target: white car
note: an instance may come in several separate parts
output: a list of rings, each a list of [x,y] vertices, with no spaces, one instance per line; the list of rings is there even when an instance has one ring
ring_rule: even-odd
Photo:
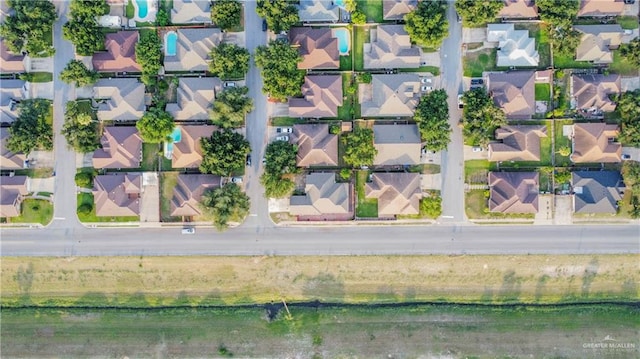
[[[239,184],[243,183],[243,178],[241,177],[232,177],[231,182],[234,183]]]
[[[276,130],[277,133],[292,133],[293,129],[290,127],[278,127]]]
[[[478,146],[474,146],[473,148],[472,146],[472,152],[476,153],[478,152],[482,152],[484,149],[483,148]]]
[[[283,135],[285,136],[277,136],[275,140],[278,141],[289,141],[289,136],[287,135]]]
[[[225,82],[224,85],[225,88],[230,87],[236,87],[236,83],[234,82]]]
[[[190,227],[188,228],[183,228],[182,230],[182,234],[195,234],[195,229],[194,227]]]

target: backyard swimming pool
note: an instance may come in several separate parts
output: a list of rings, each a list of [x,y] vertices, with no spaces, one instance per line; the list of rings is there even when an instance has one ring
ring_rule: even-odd
[[[176,55],[177,39],[177,33],[173,31],[171,31],[165,34],[165,56],[174,56]]]
[[[334,5],[335,5],[339,7],[344,8],[344,0],[335,0],[333,1]]]
[[[350,35],[349,30],[345,28],[343,28],[333,29],[334,35],[338,40],[338,47],[340,55],[346,55],[349,53],[350,47],[350,38],[349,40]]]
[[[135,0],[135,1],[137,4],[138,12],[138,16],[140,19],[144,19],[148,14],[148,0]]]
[[[170,136],[172,140],[171,142],[167,141],[165,141],[164,146],[164,154],[167,159],[171,159],[172,157],[174,143],[179,143],[181,140],[181,130],[179,127],[175,127],[173,131]]]

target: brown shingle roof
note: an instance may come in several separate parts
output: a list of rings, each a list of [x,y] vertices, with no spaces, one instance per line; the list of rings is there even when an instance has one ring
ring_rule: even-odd
[[[422,196],[420,185],[420,175],[417,173],[374,173],[372,176],[372,182],[367,182],[365,188],[365,198],[376,198],[378,201],[378,217],[391,217],[402,214],[419,214],[419,203]]]
[[[588,111],[596,111],[610,112],[614,111],[617,104],[608,97],[612,94],[619,94],[621,87],[621,77],[618,75],[584,74],[582,75],[571,75],[572,87],[572,95],[575,99],[577,109]]]
[[[405,15],[415,10],[417,6],[417,0],[383,0],[383,16],[384,20],[402,20]]]
[[[195,120],[209,120],[209,112],[215,99],[217,93],[222,90],[222,83],[220,79],[216,77],[195,78],[195,77],[179,78],[179,85],[177,91],[177,103],[168,103],[165,110],[169,112],[176,121]]]
[[[487,87],[496,105],[502,108],[507,117],[517,119],[528,119],[534,114],[535,110],[535,71],[513,71],[504,73],[489,73]]]
[[[139,216],[140,212],[139,200],[142,189],[142,175],[139,173],[119,173],[117,174],[99,175],[94,178],[94,186],[93,191],[96,214],[98,216]]]
[[[301,167],[318,166],[338,166],[338,136],[329,133],[329,124],[304,124],[294,125],[290,141],[298,146],[298,151],[296,159],[297,166]]]
[[[621,144],[612,141],[619,135],[619,129],[617,125],[610,125],[603,123],[583,123],[574,125],[573,146],[573,152],[571,155],[571,161],[578,163],[598,163],[602,162],[617,163],[621,161],[621,152],[622,148]]]
[[[338,107],[343,105],[342,75],[320,75],[316,76],[305,76],[305,81],[302,87],[302,94],[305,98],[289,98],[289,116],[294,117],[319,118],[325,117],[330,118],[337,117]]]
[[[7,141],[10,135],[9,132],[9,128],[4,127],[0,129],[0,169],[22,169],[24,165],[24,161],[26,160],[26,156],[22,153],[16,154],[7,149]]]
[[[421,140],[417,125],[412,124],[408,125],[373,125],[374,139],[374,145],[377,151],[374,161],[374,165],[411,165],[420,163],[421,144]]]
[[[0,179],[0,217],[15,217],[20,215],[21,204],[24,196],[28,194],[27,184],[28,178],[27,176],[15,176],[11,177],[7,176],[2,176]]]
[[[504,6],[498,14],[498,17],[503,18],[538,18],[538,12],[537,7],[535,4],[534,0],[504,0]]]
[[[196,168],[201,164],[202,158],[202,151],[200,141],[201,138],[206,137],[206,138],[211,137],[212,133],[216,130],[217,126],[199,125],[195,126],[178,126],[181,131],[181,137],[180,142],[173,142],[172,167],[175,168]]]
[[[422,54],[421,48],[411,44],[410,38],[403,25],[378,25],[376,30],[377,34],[375,41],[364,44],[364,68],[368,69],[385,68],[419,68]]]
[[[105,72],[141,72],[141,67],[136,61],[135,46],[139,39],[139,33],[136,31],[118,31],[120,32],[106,34],[105,39],[105,44],[106,52],[98,52],[93,55],[93,66],[96,71]]]
[[[171,216],[197,216],[202,213],[200,209],[199,204],[203,194],[207,191],[220,187],[221,176],[201,174],[180,174],[177,179],[177,183],[173,191],[173,196],[171,200]]]
[[[17,105],[20,101],[28,98],[25,88],[26,82],[21,80],[6,79],[8,80],[2,80],[2,86],[0,86],[0,122],[5,123],[12,123],[18,116],[18,107]]]
[[[24,56],[20,54],[20,55],[10,52],[3,39],[0,38],[0,73],[20,73],[25,72],[24,60]]]
[[[580,6],[577,16],[582,17],[618,16],[622,14],[624,8],[624,4],[623,0],[582,0]]]
[[[136,168],[140,167],[142,144],[141,138],[136,127],[130,126],[105,126],[101,142],[102,148],[95,151],[93,155],[93,167],[98,168]]]
[[[209,54],[213,48],[219,45],[222,39],[222,34],[219,28],[193,28],[191,29],[177,29],[176,55],[172,56],[165,55],[164,60],[164,65],[165,71],[171,72],[180,71],[208,71],[210,58]]]
[[[490,189],[489,208],[491,212],[510,213],[538,213],[539,174],[536,172],[490,172],[488,180]]]
[[[295,27],[290,30],[289,35],[290,42],[292,46],[297,46],[300,55],[303,60],[297,64],[299,69],[339,69],[339,60],[338,39],[333,36],[331,28],[320,28],[316,29],[308,27]]]
[[[502,140],[502,142],[489,143],[489,160],[494,162],[501,161],[540,161],[540,137],[547,137],[547,129],[545,125],[537,125],[535,126],[506,126],[496,129],[495,136],[497,140]]]
[[[413,73],[402,73],[389,75],[385,74],[378,75],[376,74],[372,75],[372,81],[370,85],[370,99],[361,95],[361,113],[363,117],[409,117],[413,115],[416,106],[421,96],[420,87],[420,79],[418,75]]]
[[[350,196],[349,183],[336,183],[335,178],[336,174],[332,172],[327,173],[312,173],[307,175],[305,179],[305,195],[292,196],[290,202],[290,214],[298,216],[310,216],[340,214],[346,214],[350,212]]]
[[[595,63],[613,63],[613,52],[610,50],[618,48],[622,41],[623,31],[622,26],[617,25],[577,25],[573,27],[582,34],[581,41],[576,50],[576,61],[591,61]]]
[[[94,85],[93,92],[94,99],[99,100],[97,115],[98,119],[102,121],[108,120],[127,121],[138,120],[143,116],[146,108],[145,103],[145,86],[135,78],[113,78],[111,79],[101,79]]]

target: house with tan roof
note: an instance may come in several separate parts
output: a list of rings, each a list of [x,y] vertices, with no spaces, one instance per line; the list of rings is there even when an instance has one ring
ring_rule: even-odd
[[[106,126],[101,137],[101,147],[94,152],[93,157],[93,167],[98,169],[107,168],[117,169],[124,168],[139,168],[142,155],[142,141],[140,136],[136,127],[132,126]]]
[[[504,6],[499,12],[497,16],[500,18],[509,19],[533,19],[538,17],[538,10],[534,0],[503,0]]]
[[[202,215],[199,204],[204,193],[208,191],[213,190],[220,187],[221,181],[221,176],[205,174],[179,174],[177,177],[177,183],[173,190],[173,196],[171,200],[171,216],[189,217]]]
[[[577,25],[573,28],[582,34],[580,43],[577,48],[576,53],[576,61],[588,61],[599,64],[613,62],[613,50],[617,49],[622,42],[623,30],[619,24],[613,25]]]
[[[372,181],[365,184],[365,197],[369,199],[377,199],[378,203],[378,217],[383,218],[392,218],[398,215],[403,215],[418,214],[422,192],[420,186],[420,175],[417,173],[373,173],[371,177]]]
[[[298,167],[325,166],[338,166],[338,136],[329,132],[329,124],[325,123],[315,123],[313,124],[298,124],[294,125],[290,140],[292,144],[296,144],[298,148],[296,163]]]
[[[205,71],[209,69],[210,53],[213,48],[219,45],[222,39],[222,32],[217,28],[192,28],[188,29],[177,29],[176,52],[175,56],[164,55],[164,68],[166,72],[187,71]]]
[[[0,217],[5,218],[17,217],[21,215],[21,205],[24,198],[29,194],[28,187],[28,176],[2,176],[0,179]]]
[[[330,22],[334,23],[340,21],[340,7],[331,0],[299,0],[299,18],[301,22]]]
[[[577,16],[580,17],[602,17],[617,16],[622,15],[624,8],[624,0],[581,0],[580,7]]]
[[[574,212],[587,214],[594,213],[603,213],[616,214],[618,209],[618,201],[622,200],[624,192],[626,189],[623,179],[618,171],[575,171],[571,173]]]
[[[493,99],[494,103],[502,109],[508,118],[515,119],[530,119],[535,111],[535,71],[511,71],[513,72],[491,73],[487,76],[487,87],[490,95]]]
[[[298,65],[299,69],[339,69],[339,59],[338,40],[333,34],[333,30],[328,28],[295,27],[290,29],[289,34],[289,40],[291,45],[297,48],[302,60]]]
[[[547,137],[547,127],[544,125],[519,125],[515,126],[504,126],[495,130],[495,137],[499,142],[493,142],[488,145],[488,155],[489,161],[495,162],[508,161],[541,161],[541,147],[540,142],[542,137]]]
[[[573,152],[570,157],[571,161],[575,163],[617,163],[621,162],[622,147],[620,143],[614,142],[620,131],[617,125],[611,125],[604,123],[582,123],[573,125],[573,129],[572,144]]]
[[[488,178],[488,182],[490,190],[489,205],[490,212],[509,213],[538,213],[539,177],[538,172],[489,172]]]
[[[15,54],[8,49],[4,40],[0,38],[0,73],[21,73],[25,72],[25,56],[21,54]]]
[[[190,125],[188,126],[177,126],[180,130],[180,140],[176,142],[173,142],[172,161],[172,168],[195,168],[199,167],[202,161],[202,157],[201,138],[209,138],[217,128],[216,126],[204,125]]]
[[[24,168],[24,163],[26,159],[25,154],[20,153],[16,154],[10,151],[7,147],[8,138],[10,137],[9,128],[5,127],[0,127],[0,169],[6,170],[7,169],[20,169]]]
[[[196,24],[200,23],[205,24],[212,24],[211,13],[211,1],[207,0],[172,0],[173,6],[170,16],[172,24]]]
[[[529,30],[515,30],[514,23],[488,24],[487,29],[487,41],[497,43],[497,66],[502,67],[537,67],[539,62],[539,54],[536,49],[535,43],[535,39],[529,37]]]
[[[297,217],[298,221],[311,220],[348,220],[353,218],[354,207],[351,183],[336,183],[336,174],[332,172],[326,173],[310,173],[305,176],[305,195],[295,195],[290,197],[290,214]]]
[[[417,6],[418,0],[383,0],[383,20],[403,20],[405,15],[415,10]]]
[[[12,123],[18,116],[18,105],[21,100],[24,100],[29,98],[26,86],[26,82],[21,80],[8,79],[6,80],[2,80],[2,86],[0,86],[0,123]]]
[[[181,77],[179,81],[177,92],[177,103],[168,103],[165,110],[169,112],[176,121],[197,120],[208,120],[210,116],[209,112],[215,99],[216,94],[222,90],[222,83],[219,78],[209,77],[198,78],[192,77]]]
[[[135,121],[139,119],[143,116],[146,109],[145,100],[145,86],[135,78],[105,78],[97,81],[93,88],[94,107],[97,107],[97,116],[100,121],[112,120],[117,121]]]
[[[417,74],[411,73],[401,73],[397,74],[373,74],[371,84],[361,84],[359,92],[359,101],[361,105],[361,113],[362,117],[409,117],[413,116],[414,110],[422,95],[420,82],[420,78]]]
[[[377,151],[373,164],[377,166],[402,165],[412,165],[420,163],[421,147],[421,140],[418,128],[416,124],[398,125],[391,124],[391,125],[373,125],[374,139],[374,146]]]
[[[105,217],[136,216],[140,216],[140,197],[142,193],[142,173],[113,173],[105,175],[99,175],[94,178],[94,186],[92,191],[94,198],[96,216]]]
[[[364,69],[384,69],[407,68],[416,68],[420,67],[422,52],[421,48],[411,44],[410,38],[403,25],[378,25],[375,30],[375,36],[371,36],[371,43],[364,43]],[[371,32],[374,32],[372,28]]]
[[[609,75],[595,74],[580,74],[571,76],[571,92],[572,100],[575,104],[576,109],[582,111],[586,114],[599,115],[603,112],[610,112],[615,111],[616,103],[609,96],[620,94],[621,90],[621,76],[613,74]]]
[[[93,55],[92,61],[94,70],[101,72],[141,72],[141,67],[136,61],[135,46],[139,40],[139,33],[136,31],[120,31],[116,33],[107,33],[105,36],[105,45],[106,51],[98,52]]]
[[[289,117],[318,118],[333,118],[337,117],[338,111],[338,107],[342,106],[343,102],[342,79],[342,75],[316,75],[312,76],[305,76],[305,80],[302,89],[302,94],[303,98],[289,98]]]

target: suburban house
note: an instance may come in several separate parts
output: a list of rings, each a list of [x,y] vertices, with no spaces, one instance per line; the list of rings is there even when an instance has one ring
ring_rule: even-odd
[[[404,16],[409,13],[415,10],[417,6],[418,0],[382,0],[383,4],[383,20],[403,20]]]
[[[378,217],[383,218],[392,218],[398,215],[405,215],[418,214],[422,196],[420,175],[417,173],[373,173],[371,177],[372,181],[366,183],[365,190],[365,197],[369,199],[377,199],[378,203]]]
[[[192,28],[188,29],[177,29],[176,51],[174,56],[165,54],[164,59],[164,68],[166,72],[187,71],[206,71],[209,69],[210,53],[213,48],[219,45],[222,39],[222,32],[217,28]]]
[[[212,23],[211,14],[211,1],[207,0],[172,0],[173,6],[170,16],[172,24],[194,24],[199,23],[210,24]]]
[[[497,66],[502,67],[537,67],[539,62],[539,55],[536,49],[535,43],[535,39],[529,37],[529,32],[526,30],[515,30],[513,23],[503,24],[488,24],[487,29],[487,41],[497,43],[498,48],[497,53]]]
[[[575,102],[577,110],[582,111],[584,115],[600,115],[604,112],[610,112],[615,111],[616,103],[609,97],[621,93],[621,76],[613,74],[609,75],[594,74],[571,75],[571,84],[572,98]]]
[[[573,125],[573,131],[572,142],[573,152],[570,157],[572,162],[577,163],[616,163],[621,162],[622,147],[620,143],[614,142],[619,133],[619,129],[617,125],[602,123],[582,123]]]
[[[582,34],[580,43],[576,51],[576,61],[588,61],[599,64],[606,63],[613,63],[613,50],[617,49],[622,42],[623,30],[619,24],[613,25],[577,25],[573,28]]]
[[[99,175],[94,178],[93,194],[94,198],[96,216],[116,217],[123,216],[140,216],[140,206],[139,201],[142,190],[142,177],[141,173],[112,173],[105,175]]]
[[[0,88],[0,123],[12,123],[18,116],[17,110],[19,102],[28,98],[25,81],[19,80],[8,79],[6,80],[2,80],[2,85]]]
[[[199,203],[204,193],[210,190],[220,187],[221,180],[220,176],[205,174],[179,174],[177,177],[177,182],[173,190],[173,196],[171,200],[171,216],[189,217],[201,215],[202,213],[199,207]]]
[[[297,124],[293,126],[293,130],[290,141],[298,146],[296,161],[297,167],[324,166],[338,166],[338,136],[329,132],[329,124],[325,123],[318,123],[314,124]]]
[[[499,142],[493,142],[488,145],[488,155],[489,161],[495,162],[508,161],[541,161],[541,154],[540,139],[547,136],[547,129],[545,125],[519,125],[515,126],[506,126],[498,128],[495,132],[495,137]]]
[[[488,179],[488,184],[490,189],[489,208],[490,212],[509,213],[538,213],[539,177],[538,172],[489,172]]]
[[[143,116],[146,109],[145,102],[145,86],[135,78],[105,78],[97,81],[93,88],[94,107],[97,107],[97,118],[102,121],[108,120],[123,121],[135,121],[139,119]]]
[[[105,45],[106,51],[98,52],[93,55],[92,61],[94,70],[101,72],[141,72],[141,67],[136,61],[135,46],[139,40],[139,33],[136,31],[120,31],[116,33],[107,33],[105,36]]]
[[[4,40],[0,39],[0,73],[21,73],[25,72],[25,55],[19,54],[15,54],[9,50],[6,45]]]
[[[204,125],[191,125],[189,126],[177,126],[180,130],[180,135],[179,140],[175,140],[172,144],[173,148],[172,153],[172,168],[195,168],[199,167],[202,161],[202,157],[201,138],[209,138],[217,128],[216,126]]]
[[[398,74],[373,74],[371,84],[361,84],[359,91],[359,101],[361,105],[361,113],[362,117],[409,117],[413,116],[414,110],[422,95],[420,79],[418,75],[413,73],[402,73]]]
[[[493,99],[494,103],[502,109],[508,118],[513,119],[530,119],[535,111],[535,71],[512,71],[514,72],[490,73],[487,78],[487,87],[490,95]]]
[[[290,98],[288,103],[289,105],[289,117],[318,118],[324,118],[322,117],[335,118],[338,114],[338,107],[342,106],[343,102],[342,77],[339,73],[338,75],[327,75],[305,76],[305,80],[302,89],[302,94],[303,98]]]
[[[210,116],[209,112],[215,99],[216,93],[222,91],[222,83],[219,78],[209,77],[198,78],[192,77],[181,77],[179,81],[177,92],[177,103],[168,103],[165,110],[169,112],[176,121],[197,120],[208,120]]]
[[[300,221],[309,220],[349,220],[353,218],[354,206],[352,198],[352,187],[351,183],[336,183],[336,174],[332,172],[325,173],[310,173],[305,176],[305,195],[294,195],[290,197],[290,214],[297,217]]]
[[[300,0],[299,5],[299,18],[301,22],[338,22],[340,19],[340,9],[334,1],[328,0]]]
[[[24,197],[28,195],[28,176],[2,176],[0,180],[0,217],[7,218],[20,216],[21,212],[21,205]]]
[[[504,6],[500,11],[497,16],[497,17],[505,19],[531,19],[539,17],[538,10],[534,0],[503,0]]]
[[[376,29],[371,31],[371,43],[364,43],[364,69],[416,68],[420,67],[422,51],[420,47],[412,45],[410,38],[403,25],[378,25]]]
[[[333,36],[333,30],[328,28],[295,27],[290,29],[289,34],[289,40],[291,45],[298,48],[299,53],[303,60],[297,64],[299,69],[339,69],[339,58],[338,39]]]
[[[572,186],[574,213],[605,213],[616,214],[618,206],[617,202],[622,199],[625,189],[625,185],[619,172],[615,171],[574,171],[571,180]]]
[[[117,169],[122,168],[139,168],[142,155],[142,141],[140,136],[136,127],[130,126],[106,126],[101,137],[101,147],[94,152],[93,157],[93,167],[98,169],[107,168]]]
[[[414,165],[420,163],[421,147],[421,140],[418,126],[414,124],[400,125],[373,125],[374,139],[374,145],[377,151],[373,164],[376,166],[401,165]]]
[[[16,154],[7,149],[7,143],[9,136],[10,138],[9,128],[5,127],[0,127],[0,169],[6,170],[7,169],[23,169],[26,158],[25,154],[20,153]]]
[[[617,16],[622,15],[624,8],[624,0],[581,0],[580,7],[577,16],[580,17],[604,17]]]

